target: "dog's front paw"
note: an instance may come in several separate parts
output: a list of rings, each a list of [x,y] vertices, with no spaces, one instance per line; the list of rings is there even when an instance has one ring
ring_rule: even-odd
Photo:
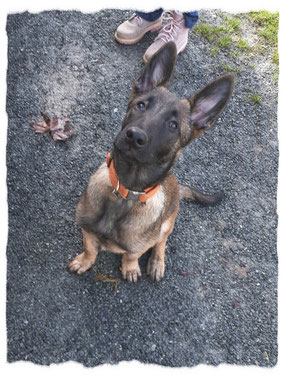
[[[165,267],[165,265],[164,260],[154,257],[151,256],[149,259],[147,266],[147,273],[151,278],[154,281],[160,281],[164,275]]]
[[[76,272],[77,274],[81,274],[90,269],[94,261],[86,257],[86,254],[83,252],[75,257],[68,265],[67,267],[68,271],[72,272]]]
[[[133,269],[128,269],[124,267],[122,267],[122,275],[125,280],[126,278],[128,282],[137,282],[138,278],[139,277],[141,276],[141,272],[139,266],[138,266]]]

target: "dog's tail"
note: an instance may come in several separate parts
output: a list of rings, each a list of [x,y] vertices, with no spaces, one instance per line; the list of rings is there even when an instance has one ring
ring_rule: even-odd
[[[192,188],[185,186],[179,184],[179,195],[180,199],[188,199],[192,201],[196,202],[204,206],[213,206],[217,204],[222,200],[224,196],[223,192],[219,192],[212,195],[209,195],[203,194],[196,190]]]

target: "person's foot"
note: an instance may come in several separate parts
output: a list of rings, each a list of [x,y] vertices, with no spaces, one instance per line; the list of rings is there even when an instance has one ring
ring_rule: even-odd
[[[162,17],[152,22],[147,21],[143,19],[134,13],[130,19],[126,21],[119,25],[115,33],[115,37],[116,41],[122,44],[133,44],[141,40],[145,34],[149,31],[153,32],[160,29],[162,24]]]
[[[188,38],[188,33],[189,29],[185,27],[185,23],[183,14],[174,11],[170,11],[169,21],[162,29],[159,33],[155,40],[149,47],[144,54],[143,60],[145,64],[166,42],[174,41],[176,45],[177,49],[177,54],[181,53],[185,48],[187,44]]]

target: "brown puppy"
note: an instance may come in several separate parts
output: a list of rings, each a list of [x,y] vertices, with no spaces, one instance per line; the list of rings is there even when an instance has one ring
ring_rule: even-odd
[[[142,73],[134,83],[131,97],[121,130],[115,139],[111,155],[106,160],[91,177],[89,183],[78,204],[76,215],[77,222],[83,232],[83,253],[77,255],[68,266],[68,270],[82,274],[94,264],[99,248],[113,252],[122,254],[122,276],[130,282],[136,282],[141,273],[138,262],[139,257],[152,247],[152,251],[148,263],[147,272],[153,280],[159,281],[164,275],[164,258],[167,239],[173,230],[176,217],[179,210],[179,200],[184,197],[208,205],[217,203],[220,199],[219,195],[207,196],[187,187],[179,185],[172,173],[172,169],[177,159],[180,150],[195,138],[213,125],[219,115],[224,109],[231,95],[234,78],[230,75],[223,76],[214,81],[188,99],[180,100],[166,89],[172,74],[176,58],[176,45],[171,42],[162,47],[152,58],[145,67]]]

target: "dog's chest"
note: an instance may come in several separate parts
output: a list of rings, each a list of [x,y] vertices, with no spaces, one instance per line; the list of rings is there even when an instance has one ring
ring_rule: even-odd
[[[111,244],[117,245],[120,249],[134,253],[140,252],[149,242],[154,244],[153,240],[158,238],[162,222],[162,217],[165,204],[165,195],[162,185],[155,195],[143,203],[125,200],[118,193],[117,197],[112,191],[113,189],[110,182],[108,174],[108,168],[102,165],[96,173],[92,176],[87,190],[88,200],[86,205],[79,204],[77,212],[80,218],[84,217],[89,223],[89,231],[94,232],[106,247]]]

